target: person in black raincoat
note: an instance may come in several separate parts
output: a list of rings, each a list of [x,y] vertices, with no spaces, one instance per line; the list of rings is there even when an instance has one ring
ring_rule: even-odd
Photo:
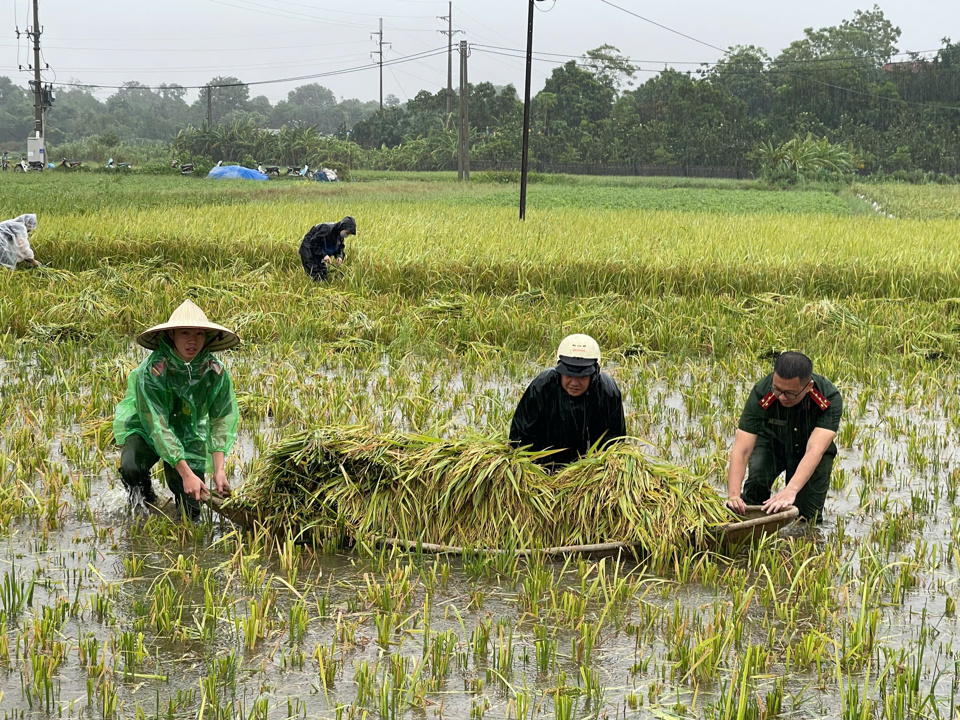
[[[621,392],[614,379],[600,370],[600,348],[593,338],[582,334],[573,334],[564,339],[558,348],[558,365],[541,373],[528,386],[516,408],[510,430],[510,442],[515,446],[537,451],[552,449],[557,451],[541,460],[544,465],[555,466],[569,463],[577,459],[598,441],[609,442],[625,437],[626,431]]]
[[[299,250],[305,272],[315,281],[321,281],[327,279],[327,265],[335,263],[339,266],[344,260],[344,238],[348,235],[356,235],[357,230],[355,218],[347,216],[336,223],[323,223],[315,225],[307,232],[302,241]]]

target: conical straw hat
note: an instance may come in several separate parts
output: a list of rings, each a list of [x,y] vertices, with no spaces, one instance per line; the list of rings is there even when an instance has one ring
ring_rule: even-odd
[[[168,330],[182,328],[198,328],[213,334],[204,347],[213,352],[232,348],[240,343],[240,339],[236,333],[220,325],[210,322],[203,311],[190,300],[186,300],[174,311],[167,322],[155,326],[143,332],[138,336],[137,341],[140,345],[151,350],[158,348],[162,335]]]

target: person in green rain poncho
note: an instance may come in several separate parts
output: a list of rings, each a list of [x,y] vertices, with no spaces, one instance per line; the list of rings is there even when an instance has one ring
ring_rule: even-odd
[[[219,495],[229,495],[231,490],[225,471],[225,459],[235,442],[239,418],[238,406],[231,379],[224,365],[212,352],[235,347],[241,341],[235,332],[209,321],[199,307],[188,299],[174,311],[168,322],[152,327],[139,335],[136,342],[153,352],[129,375],[125,396],[116,409],[113,429],[116,442],[121,448],[120,477],[134,505],[141,501],[152,504],[158,499],[151,483],[151,470],[159,460],[163,460],[165,480],[183,514],[194,521],[200,514],[200,502],[210,496],[203,477],[212,468],[214,486]]]

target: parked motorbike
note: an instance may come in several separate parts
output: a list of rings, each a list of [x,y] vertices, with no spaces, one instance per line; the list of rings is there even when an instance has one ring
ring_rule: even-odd
[[[269,175],[272,174],[279,176],[280,174],[280,167],[276,165],[270,165],[264,166],[258,162],[257,169],[260,173]]]
[[[82,161],[69,161],[64,157],[58,166],[66,169],[73,169],[78,168],[82,166]]]
[[[130,169],[131,165],[127,162],[115,163],[113,158],[111,157],[105,167],[108,169]]]
[[[288,166],[287,171],[288,176],[309,178],[313,178],[313,173],[310,169],[308,164],[306,164],[301,168],[293,166]]]
[[[26,172],[32,170],[42,172],[44,168],[44,164],[43,161],[27,161],[22,155],[20,160],[14,167],[14,172]]]
[[[174,169],[179,167],[181,175],[192,175],[194,168],[194,163],[189,163],[181,165],[178,159],[174,159],[171,165]]]

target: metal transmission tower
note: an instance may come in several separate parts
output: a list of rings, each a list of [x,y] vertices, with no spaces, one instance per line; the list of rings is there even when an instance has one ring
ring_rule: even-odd
[[[448,30],[438,30],[439,34],[444,34],[448,36],[448,76],[446,106],[446,114],[448,121],[452,111],[452,100],[453,96],[452,81],[452,54],[453,48],[452,43],[452,39],[455,34],[466,34],[461,30],[454,30],[452,27],[452,0],[448,2],[448,16],[438,16],[438,19],[448,21]]]
[[[383,21],[381,17],[379,20],[379,31],[372,33],[370,37],[377,36],[378,49],[371,54],[378,56],[380,86],[379,97],[379,102],[380,110],[383,110],[383,51],[384,45],[390,46],[392,43],[385,43],[383,39]]]

